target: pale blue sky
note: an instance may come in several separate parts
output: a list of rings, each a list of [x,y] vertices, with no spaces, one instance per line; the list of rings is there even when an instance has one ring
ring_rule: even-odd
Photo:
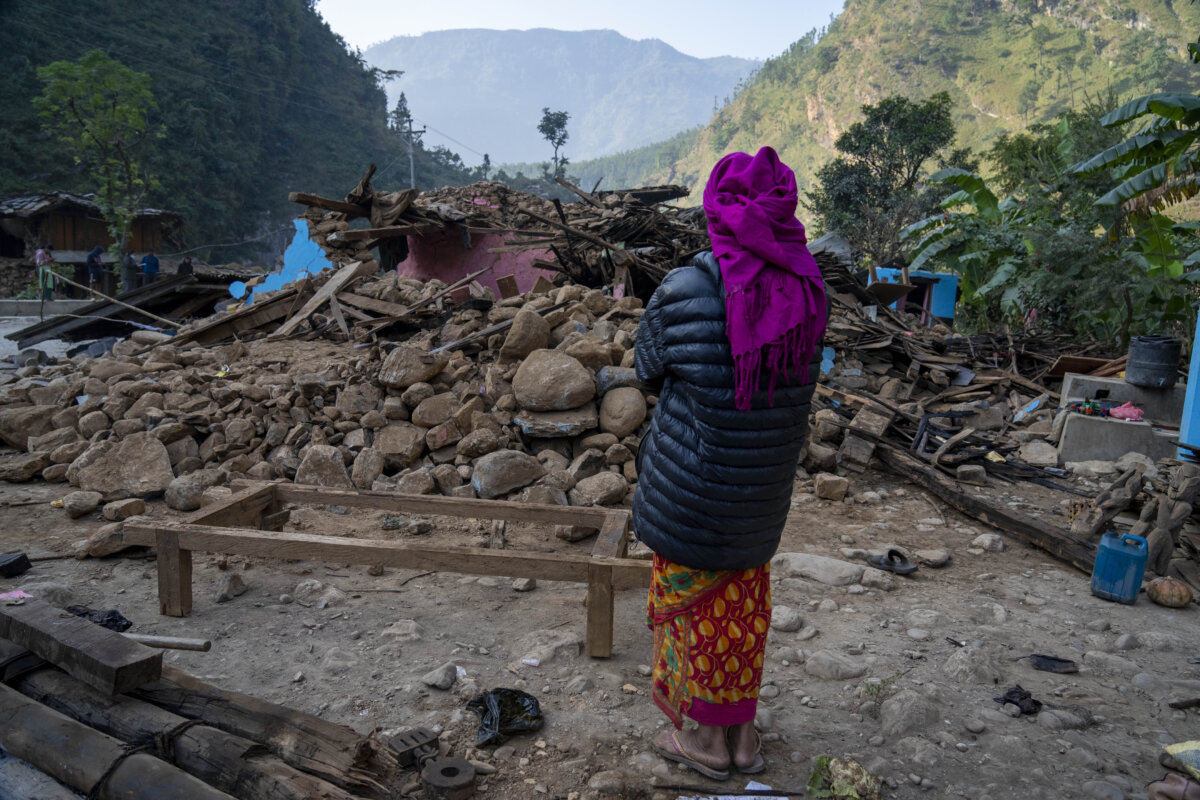
[[[828,25],[831,13],[840,13],[845,0],[433,0],[397,2],[393,0],[318,0],[317,7],[330,26],[353,47],[363,48],[398,35],[415,35],[430,31],[461,28],[511,29],[550,28],[565,30],[612,29],[632,39],[659,38],[688,56],[707,57],[726,55],[763,59],[779,54],[808,31]]]

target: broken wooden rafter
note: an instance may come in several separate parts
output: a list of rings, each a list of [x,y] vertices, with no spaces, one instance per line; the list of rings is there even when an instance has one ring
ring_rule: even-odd
[[[315,194],[304,192],[291,192],[288,196],[288,201],[312,207],[320,208],[344,214],[349,218],[367,217],[370,213],[368,207],[323,197]]]

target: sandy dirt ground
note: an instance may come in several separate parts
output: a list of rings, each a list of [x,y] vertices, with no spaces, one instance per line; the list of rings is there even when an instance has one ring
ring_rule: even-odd
[[[800,630],[771,631],[759,717],[769,769],[757,779],[777,788],[803,788],[815,755],[850,756],[886,780],[885,798],[1139,798],[1146,783],[1162,775],[1161,745],[1198,736],[1196,712],[1169,709],[1168,700],[1199,695],[1200,609],[1164,609],[1142,597],[1131,607],[1092,597],[1086,576],[1010,539],[999,553],[971,546],[986,528],[881,471],[854,479],[845,502],[818,501],[800,478],[780,552],[821,554],[862,564],[862,551],[898,545],[910,550],[945,548],[950,562],[893,581],[894,589],[827,585],[773,571],[776,619],[799,613]],[[363,566],[196,555],[195,611],[188,619],[158,616],[154,554],[143,551],[99,560],[71,558],[73,545],[104,523],[98,514],[73,521],[49,505],[62,486],[0,484],[3,550],[24,550],[37,561],[31,572],[0,584],[99,608],[117,608],[135,623],[133,632],[212,638],[210,653],[167,651],[166,660],[214,683],[317,714],[363,731],[433,725],[454,751],[495,768],[480,779],[479,796],[581,798],[608,796],[675,798],[679,794],[647,788],[653,780],[704,785],[726,793],[745,785],[744,775],[719,784],[667,764],[649,750],[650,737],[667,722],[649,698],[650,635],[644,624],[645,592],[626,590],[617,595],[615,654],[605,661],[582,656],[585,587],[542,581],[531,591],[515,591],[512,579],[392,570],[372,577]],[[387,518],[377,512],[308,507],[295,510],[289,530],[378,538],[408,538],[480,545],[487,537],[486,522]],[[465,705],[476,692],[496,687],[520,688],[537,696],[546,715],[545,728],[497,747],[473,748],[478,719]],[[542,528],[510,526],[509,548],[589,550],[591,541],[569,545]],[[1010,717],[994,699],[1018,683],[1046,705],[1038,716]],[[1050,654],[1078,661],[1079,673],[1063,675],[1033,670],[1030,653]],[[1009,502],[1058,513],[1066,495],[1029,495],[1018,485]],[[450,661],[458,667],[457,683],[447,691],[427,687],[421,677]],[[249,591],[219,605],[213,595],[231,572],[241,575]],[[157,501],[147,511],[158,519],[178,516]],[[521,662],[530,653],[541,653],[536,667]]]

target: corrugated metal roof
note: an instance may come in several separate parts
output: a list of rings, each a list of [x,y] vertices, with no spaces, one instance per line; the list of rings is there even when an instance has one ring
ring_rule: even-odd
[[[83,195],[60,191],[48,193],[0,199],[0,217],[18,217],[27,218],[51,212],[63,207],[72,206],[99,212],[99,207],[96,203],[94,194]],[[180,219],[180,215],[175,212],[160,209],[144,208],[136,210],[139,217],[164,217]]]

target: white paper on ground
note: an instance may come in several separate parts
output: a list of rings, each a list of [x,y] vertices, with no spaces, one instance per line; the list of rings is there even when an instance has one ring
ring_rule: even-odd
[[[692,796],[688,797],[680,796],[677,800],[760,800],[755,796],[733,794],[735,795],[720,795]],[[744,788],[747,790],[762,791],[769,791],[773,787],[751,780]]]

